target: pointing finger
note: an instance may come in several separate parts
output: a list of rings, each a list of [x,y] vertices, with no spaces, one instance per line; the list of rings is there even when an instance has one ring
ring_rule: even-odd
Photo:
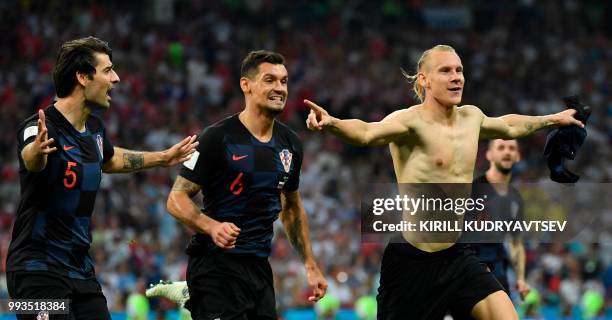
[[[304,102],[310,109],[316,113],[321,113],[322,109],[321,107],[309,100],[305,99],[304,98]]]

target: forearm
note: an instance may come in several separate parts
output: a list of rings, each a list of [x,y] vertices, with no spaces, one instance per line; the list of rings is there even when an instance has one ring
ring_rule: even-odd
[[[210,235],[212,227],[219,222],[202,213],[195,203],[191,199],[187,194],[179,192],[171,191],[168,198],[167,205],[167,210],[173,217],[186,226],[199,233],[208,234]]]
[[[524,246],[520,240],[515,240],[511,246],[513,251],[511,255],[512,264],[516,274],[517,280],[525,280],[525,269],[526,257],[525,250]]]
[[[335,118],[332,118],[330,125],[326,127],[327,130],[349,144],[360,146],[366,146],[369,142],[367,138],[368,127],[368,123],[358,119],[349,119],[343,120]]]
[[[514,114],[508,114],[499,118],[506,123],[508,127],[508,136],[505,138],[513,139],[520,138],[529,135],[534,132],[541,129],[548,128],[558,125],[558,118],[556,115],[534,116],[530,116]]]
[[[21,154],[24,164],[27,170],[33,172],[39,172],[43,170],[46,166],[48,155],[41,153],[35,153],[33,149],[32,145],[34,144],[30,143],[23,148]]]
[[[306,214],[303,209],[297,208],[292,208],[282,213],[281,218],[287,235],[291,244],[298,254],[303,263],[305,263],[308,268],[310,264],[314,264],[314,260],[311,245],[309,233],[309,226]]]
[[[105,168],[105,172],[114,173],[126,173],[133,172],[157,166],[163,166],[167,161],[167,157],[163,151],[154,152],[136,151],[115,147],[113,157],[110,161],[110,165]]]

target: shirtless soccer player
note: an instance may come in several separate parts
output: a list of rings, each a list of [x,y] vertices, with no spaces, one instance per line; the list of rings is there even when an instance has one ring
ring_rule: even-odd
[[[487,117],[478,107],[471,105],[459,106],[465,81],[461,60],[453,48],[445,45],[438,45],[424,52],[417,65],[417,74],[411,77],[414,82],[414,91],[423,103],[394,112],[379,122],[368,123],[357,119],[341,120],[330,116],[324,109],[312,102],[305,100],[311,111],[307,121],[308,128],[312,130],[326,130],[352,144],[365,146],[389,144],[398,183],[472,183],[478,139],[513,139],[523,137],[539,129],[569,125],[584,126],[579,121],[573,118],[574,110],[567,110],[553,115],[539,116],[508,115],[497,118]],[[403,233],[404,243],[388,243],[382,261],[378,299],[378,319],[442,319],[448,310],[457,319],[517,319],[517,315],[509,298],[501,286],[466,246],[447,242],[443,243],[423,242],[410,233]]]

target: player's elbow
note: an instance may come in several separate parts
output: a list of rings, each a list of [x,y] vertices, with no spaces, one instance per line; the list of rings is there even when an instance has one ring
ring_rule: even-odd
[[[367,131],[365,131],[362,136],[355,144],[356,146],[363,147],[370,146],[371,142],[372,144],[373,138],[371,132]]]
[[[521,138],[527,135],[527,133],[522,131],[515,127],[512,127],[512,126],[503,132],[501,139],[507,140],[511,140]]]
[[[180,195],[178,192],[172,191],[169,194],[166,204],[166,209],[170,214],[171,215],[176,218],[179,211],[179,207]]]

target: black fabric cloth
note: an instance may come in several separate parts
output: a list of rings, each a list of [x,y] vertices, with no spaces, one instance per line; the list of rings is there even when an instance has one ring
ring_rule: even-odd
[[[10,297],[22,299],[69,299],[69,314],[49,314],[49,320],[109,320],[111,319],[107,305],[107,301],[102,292],[100,284],[95,278],[87,279],[76,279],[65,276],[44,272],[35,272],[18,271],[14,272],[7,272],[7,286]],[[17,320],[37,320],[37,314],[16,314]]]
[[[192,237],[187,250],[188,255],[196,255],[213,251],[221,251],[228,254],[250,254],[266,258],[270,254],[273,235],[273,224],[282,208],[281,199],[281,192],[294,192],[298,189],[302,159],[302,145],[295,132],[279,121],[275,120],[271,139],[267,142],[258,141],[242,123],[236,114],[206,128],[198,138],[200,144],[191,159],[183,164],[179,175],[201,187],[203,198],[203,213],[218,221],[234,223],[241,231],[237,239],[235,249],[223,250],[216,246],[209,235],[197,233]]]
[[[405,241],[397,240],[387,245],[382,259],[380,283],[377,299],[378,305],[377,319],[443,319],[449,310],[454,319],[471,319],[470,313],[474,305],[492,293],[503,290],[502,286],[477,258],[468,244],[456,244],[447,249],[431,253],[420,250]]]
[[[46,167],[40,172],[27,171],[20,152],[36,138],[38,114],[33,115],[20,124],[18,134],[18,150],[21,196],[12,233],[12,237],[7,258],[7,271],[26,271],[49,272],[77,279],[89,279],[95,277],[94,262],[89,252],[91,244],[91,222],[96,196],[100,186],[103,164],[113,158],[114,150],[112,144],[107,138],[102,119],[92,113],[86,120],[84,133],[77,131],[56,107],[52,105],[44,109],[49,138],[54,138],[52,145],[58,150],[48,155]]]
[[[583,104],[578,96],[565,97],[564,100],[567,108],[578,110],[574,117],[578,120],[585,124],[585,129],[574,125],[561,127],[554,130],[548,135],[544,150],[544,157],[550,170],[550,176],[551,180],[561,183],[574,183],[579,180],[579,176],[566,169],[564,163],[567,159],[573,160],[587,136],[586,124],[591,112],[591,108]]]
[[[246,254],[225,254],[221,252],[210,252],[203,255],[189,257],[187,273],[187,281],[190,297],[185,306],[190,312],[193,320],[234,319],[277,319],[272,271],[267,258]]]

